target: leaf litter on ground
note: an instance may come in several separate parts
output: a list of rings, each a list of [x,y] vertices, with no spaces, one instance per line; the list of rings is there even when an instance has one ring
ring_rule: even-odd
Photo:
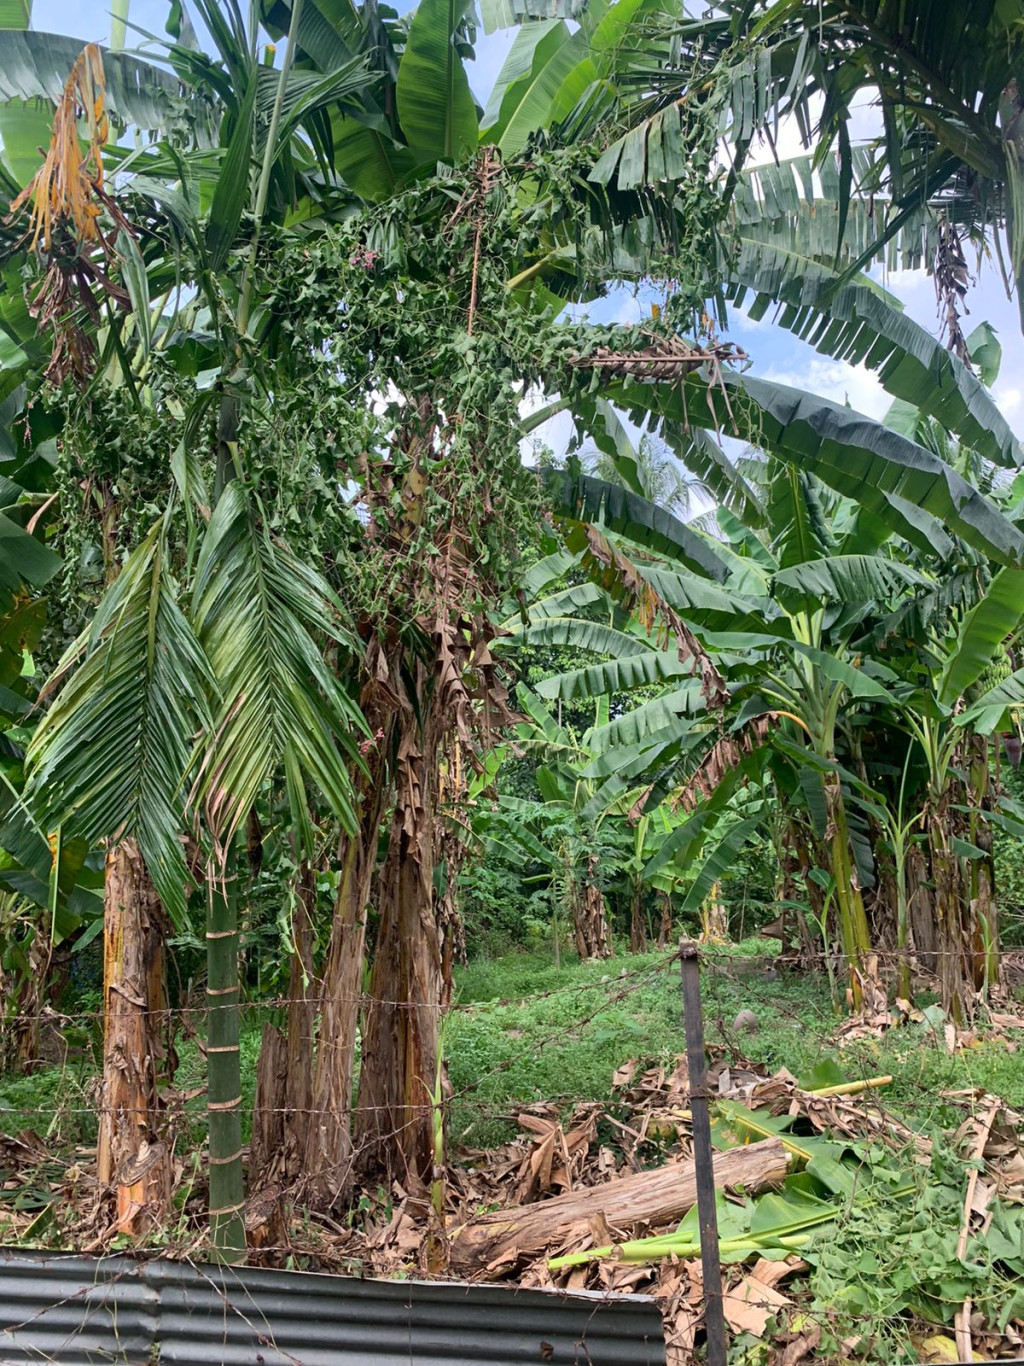
[[[850,1078],[833,1058],[797,1078],[783,1067],[773,1073],[730,1048],[713,1057],[708,1071],[715,1147],[720,1154],[747,1152],[751,1171],[776,1165],[760,1195],[756,1178],[717,1192],[724,1309],[732,1337],[730,1360],[750,1366],[799,1366],[803,1361],[928,1362],[1015,1357],[1024,1349],[1024,1157],[1022,1116],[995,1097],[969,1088],[944,1092],[941,1101],[964,1116],[952,1131],[918,1130],[884,1108],[885,1076]],[[516,1138],[494,1149],[461,1149],[446,1176],[446,1232],[450,1237],[490,1212],[510,1213],[585,1194],[588,1218],[525,1257],[515,1247],[480,1274],[525,1285],[652,1294],[662,1309],[669,1366],[689,1364],[703,1342],[703,1291],[696,1210],[664,1218],[605,1215],[619,1182],[672,1168],[682,1176],[693,1160],[687,1062],[678,1058],[650,1065],[632,1058],[614,1069],[610,1101],[523,1104],[515,1109]],[[427,1200],[397,1183],[359,1190],[354,1211],[338,1220],[301,1216],[284,1191],[261,1191],[251,1199],[248,1222],[251,1262],[379,1276],[424,1274],[430,1224]],[[69,1169],[33,1131],[0,1141],[0,1223],[6,1243],[74,1246],[74,1220],[87,1217],[91,1153],[82,1149]],[[166,1243],[171,1254],[201,1224],[205,1192],[199,1179],[181,1204],[182,1226]],[[944,1023],[923,1014],[918,1026],[944,1031]],[[1000,1029],[1018,1029],[1017,1017],[996,1022]]]

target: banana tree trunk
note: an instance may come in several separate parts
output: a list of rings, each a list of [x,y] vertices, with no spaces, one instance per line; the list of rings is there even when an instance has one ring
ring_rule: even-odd
[[[612,952],[610,931],[607,921],[605,901],[598,877],[598,856],[592,853],[588,857],[585,881],[577,887],[573,903],[574,925],[577,948],[581,959],[608,958]]]
[[[660,905],[660,914],[658,938],[658,948],[665,948],[671,940],[673,931],[671,897],[668,892],[664,891],[659,893]]]
[[[165,969],[166,917],[135,839],[126,839],[115,845],[107,854],[104,899],[104,1045],[96,1171],[101,1188],[113,1194],[116,1209],[114,1227],[117,1233],[138,1235],[160,1225],[169,1214],[171,1197],[171,1153],[159,1134],[161,1107],[157,1083],[173,1059],[173,1050],[163,1042],[162,1033],[168,1019]]]
[[[968,745],[969,805],[971,809],[970,820],[970,842],[983,851],[983,857],[972,860],[970,871],[970,908],[973,927],[973,985],[986,997],[990,988],[998,982],[1000,973],[999,934],[991,827],[983,814],[990,804],[989,742],[985,736],[971,735]]]
[[[720,900],[720,885],[716,882],[713,886],[701,909],[701,941],[707,943],[721,943],[728,940],[728,917],[726,908]]]
[[[647,950],[647,928],[644,914],[643,895],[643,884],[638,878],[632,887],[631,905],[630,952],[636,954]]]
[[[916,840],[910,844],[907,855],[906,880],[910,947],[915,963],[920,970],[934,976],[938,973],[938,936],[933,887],[931,882],[929,860],[920,841]]]
[[[290,1189],[306,1170],[306,1157],[312,1125],[313,1038],[316,1004],[313,971],[313,920],[316,902],[316,873],[305,861],[300,866],[295,889],[286,1027],[284,1033],[269,1023],[264,1030],[258,1067],[249,1166],[249,1183],[251,1191],[275,1183]]]
[[[4,992],[5,1008],[13,1018],[3,1025],[4,1038],[0,1053],[0,1064],[20,1075],[28,1075],[40,1065],[42,1009],[47,990],[52,954],[51,936],[48,913],[37,917],[22,945],[28,949],[25,958],[26,967],[12,998],[10,978],[5,982],[0,975],[0,987]]]
[[[433,1095],[437,1077],[440,1018],[450,986],[445,980],[443,948],[436,912],[434,884],[436,787],[443,723],[436,689],[425,706],[422,731],[411,714],[404,715],[397,750],[397,796],[389,832],[388,851],[379,881],[381,914],[367,1006],[357,1105],[357,1142],[367,1166],[385,1171],[416,1196],[424,1196],[433,1181],[436,1162]]]
[[[832,775],[826,786],[829,819],[832,871],[836,884],[835,899],[838,907],[842,948],[850,978],[850,990],[853,1008],[859,1010],[864,1007],[866,988],[875,986],[875,961],[871,953],[871,938],[863,897],[853,860],[848,823],[841,787],[837,776]]]
[[[370,774],[363,779],[359,831],[341,842],[341,876],[319,997],[320,1016],[312,1083],[313,1121],[306,1136],[305,1169],[308,1174],[308,1200],[325,1209],[344,1199],[351,1187],[353,1175],[352,1097],[359,1015],[363,986],[367,910],[376,862],[380,824],[389,795],[382,762],[370,763]]]
[[[779,864],[778,897],[782,902],[795,904],[785,906],[779,918],[787,930],[790,915],[792,915],[803,961],[812,965],[822,952],[829,953],[827,930],[816,932],[808,922],[807,914],[797,907],[802,902],[808,903],[814,924],[820,927],[826,922],[825,891],[810,874],[813,868],[824,866],[828,858],[816,849],[803,825],[788,817],[782,824],[777,848]],[[788,950],[795,941],[788,935],[782,939],[783,951]]]
[[[937,937],[938,973],[942,1005],[956,1024],[964,1025],[972,1018],[976,1001],[973,979],[972,940],[969,906],[962,880],[959,859],[952,846],[953,830],[952,785],[948,784],[932,806],[929,823],[929,842]]]

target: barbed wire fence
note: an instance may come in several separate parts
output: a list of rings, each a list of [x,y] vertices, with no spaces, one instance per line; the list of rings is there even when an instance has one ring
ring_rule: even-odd
[[[481,1001],[454,1002],[448,1006],[396,1000],[376,1002],[396,1010],[435,1010],[449,1017],[473,1018],[511,1009],[527,1011],[542,1002],[563,999],[579,1002],[596,996],[594,1005],[573,1021],[559,1021],[548,1034],[532,1035],[523,1044],[466,1084],[448,1092],[442,1103],[449,1108],[472,1097],[489,1083],[550,1046],[565,1043],[580,1036],[608,1010],[658,982],[679,962],[678,949],[650,955],[652,962],[587,981]],[[749,986],[748,972],[765,977],[765,982],[783,981],[795,971],[804,972],[836,961],[834,954],[801,954],[796,968],[787,967],[785,955],[770,952],[742,954],[729,946],[708,945],[700,947],[705,1013],[711,1023],[710,1043],[739,1053],[757,1051],[753,1041],[730,1028],[726,1017],[733,1003],[722,989]],[[267,1020],[290,1005],[315,1005],[315,998],[279,996],[239,1001],[236,1005],[181,1005],[149,1013],[154,1029],[165,1028],[172,1018],[182,1022],[202,1053],[202,1042],[195,1027],[196,1017],[208,1017],[220,1009],[232,1009]],[[772,1016],[806,1032],[809,1018],[821,1027],[815,1031],[822,1053],[829,1052],[844,1020],[811,995],[801,997],[799,1009],[776,994],[771,1001]],[[3,1018],[4,1025],[40,1020],[58,1029],[101,1023],[107,1018],[103,1010],[72,1011],[46,1006],[39,1012],[8,1012]],[[26,1109],[37,1116],[80,1115],[96,1118],[103,1112],[101,1105],[73,1106],[64,1102],[50,1106],[33,1104]],[[896,966],[907,960],[901,952],[880,950],[872,955],[879,963]],[[252,1108],[265,1113],[304,1113],[300,1107],[260,1105]],[[925,1030],[941,1040],[941,1026],[924,1018]],[[0,1103],[0,1126],[5,1111],[27,1111],[4,1102]],[[364,1006],[369,999],[362,994],[343,1003]],[[902,1005],[893,1006],[893,1024],[905,1015]],[[322,1044],[315,1029],[303,1040]],[[1018,1021],[1024,1032],[1024,1007]],[[643,1052],[642,1043],[632,1040],[638,1051]],[[196,1092],[188,1100],[200,1099]]]

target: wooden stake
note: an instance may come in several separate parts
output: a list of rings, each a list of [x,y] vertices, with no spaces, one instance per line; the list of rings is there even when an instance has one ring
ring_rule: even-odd
[[[726,1346],[713,1162],[708,1107],[706,1067],[700,994],[698,948],[694,942],[685,940],[680,945],[682,990],[696,1179],[696,1188],[702,1263],[708,1366],[726,1366]]]

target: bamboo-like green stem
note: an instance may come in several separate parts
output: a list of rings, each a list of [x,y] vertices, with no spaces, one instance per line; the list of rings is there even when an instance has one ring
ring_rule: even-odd
[[[241,1144],[241,1098],[239,1052],[239,1005],[237,892],[232,844],[218,880],[208,879],[207,965],[208,977],[208,1113],[210,1156],[210,1228],[215,1257],[224,1262],[244,1261],[246,1250],[242,1210],[244,1195]],[[303,0],[293,0],[288,40],[265,146],[254,209],[254,222],[236,315],[236,354],[248,325],[251,309],[254,266],[267,199],[288,76],[294,54]],[[218,420],[218,460],[214,494],[217,498],[231,477],[242,477],[238,448],[240,409],[237,393],[223,393]],[[253,3],[250,20],[252,57],[256,49],[256,7]],[[231,363],[226,355],[222,375]],[[254,70],[250,79],[259,79]]]
[[[214,1258],[225,1263],[237,1263],[245,1259],[246,1247],[242,1210],[244,1197],[242,1164],[240,1063],[239,1054],[239,1002],[237,888],[231,859],[220,875],[207,877],[207,1035],[210,1226]]]

